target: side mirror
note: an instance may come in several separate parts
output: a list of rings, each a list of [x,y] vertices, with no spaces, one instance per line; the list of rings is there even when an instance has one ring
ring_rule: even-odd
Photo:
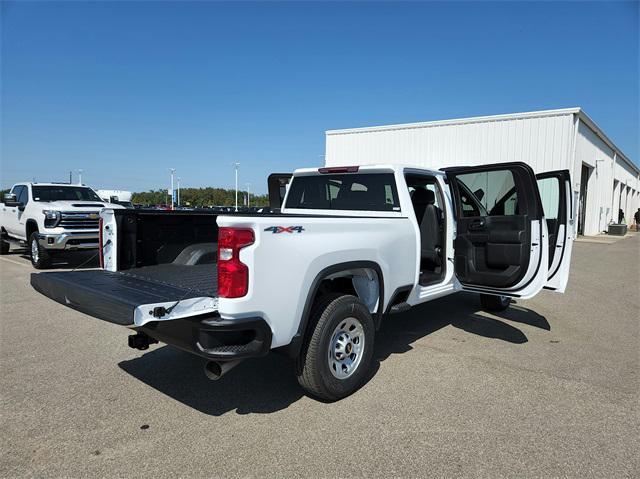
[[[485,192],[481,189],[477,189],[479,190],[474,191],[474,194],[479,201],[481,201],[483,198],[485,194]]]
[[[21,202],[20,204],[17,200],[16,194],[8,193],[4,195],[4,202],[5,206],[12,207],[17,207],[21,206]]]

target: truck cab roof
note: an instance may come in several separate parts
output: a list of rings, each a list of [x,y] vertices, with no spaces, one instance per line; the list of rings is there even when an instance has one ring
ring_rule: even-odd
[[[13,186],[25,186],[29,185],[34,186],[45,186],[66,187],[84,187],[91,188],[84,184],[79,184],[64,182],[30,182],[26,181],[24,182],[19,182],[14,184]]]
[[[405,164],[379,164],[375,165],[352,165],[336,166],[312,168],[301,168],[294,171],[294,176],[303,176],[319,174],[342,173],[363,173],[386,172],[394,172],[402,173],[406,170],[411,170],[418,171],[433,175],[444,175],[444,172],[436,168],[426,168],[414,165]]]

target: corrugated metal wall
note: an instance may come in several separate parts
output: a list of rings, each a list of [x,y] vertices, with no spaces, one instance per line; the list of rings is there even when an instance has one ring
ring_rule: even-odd
[[[569,168],[573,139],[573,114],[566,113],[552,116],[443,124],[436,122],[424,126],[384,128],[376,131],[328,132],[326,138],[326,162],[328,166],[365,164],[400,163],[439,168],[447,166],[470,165],[515,161],[523,161],[531,165],[536,172]]]
[[[564,169],[571,170],[576,200],[580,189],[582,163],[590,168],[588,183],[584,234],[591,235],[604,231],[612,219],[617,220],[617,207],[623,207],[627,221],[631,219],[640,199],[637,173],[624,162],[614,161],[615,152],[587,125],[578,121],[578,109],[562,110],[402,125],[344,130],[328,131],[326,135],[326,166],[374,164],[404,164],[430,168],[519,161],[528,163],[536,173]],[[617,194],[614,190],[614,179],[618,181]]]

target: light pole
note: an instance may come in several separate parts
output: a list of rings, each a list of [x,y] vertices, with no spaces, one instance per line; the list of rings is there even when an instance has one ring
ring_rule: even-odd
[[[247,199],[247,207],[251,206],[250,205],[250,189],[251,183],[246,183]]]
[[[235,210],[237,213],[238,209],[238,168],[240,164],[241,163],[236,162],[235,164],[234,162],[235,172]]]
[[[179,176],[177,179],[177,205],[179,208],[180,204],[180,182],[181,178]]]
[[[78,172],[79,178],[78,182],[81,186],[82,184],[82,177],[83,169],[79,169]]]
[[[171,168],[169,169],[171,176],[171,186],[170,190],[171,202],[171,210],[175,209],[174,208],[174,178],[175,168]]]

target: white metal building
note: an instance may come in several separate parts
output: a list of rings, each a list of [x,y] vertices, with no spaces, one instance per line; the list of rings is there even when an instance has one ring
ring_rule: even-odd
[[[553,170],[570,169],[578,211],[578,230],[580,234],[593,235],[606,230],[610,221],[617,222],[619,209],[623,210],[626,222],[631,225],[634,213],[640,205],[640,168],[630,161],[588,116],[579,108],[564,109],[406,124],[326,131],[326,166],[341,166],[359,164],[405,164],[436,168],[450,166],[522,161],[530,165],[536,173]]]

